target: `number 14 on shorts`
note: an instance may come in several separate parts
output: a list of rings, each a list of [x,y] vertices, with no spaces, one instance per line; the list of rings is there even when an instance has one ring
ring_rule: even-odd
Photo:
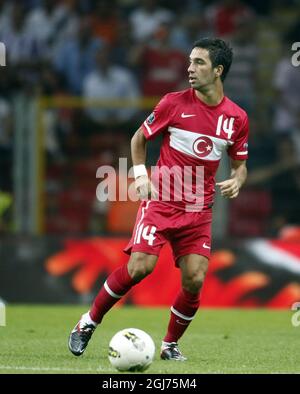
[[[140,244],[141,242],[141,238],[142,238],[148,242],[148,245],[152,246],[154,241],[156,238],[154,235],[157,229],[155,226],[151,226],[151,229],[149,225],[145,226],[142,224],[140,224],[137,229],[135,238],[134,239],[134,244]]]

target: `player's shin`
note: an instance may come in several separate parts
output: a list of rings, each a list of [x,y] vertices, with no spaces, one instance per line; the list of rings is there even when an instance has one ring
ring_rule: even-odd
[[[192,293],[182,288],[175,301],[171,309],[171,314],[169,322],[168,329],[167,333],[164,339],[164,342],[172,343],[173,342],[177,342],[183,334],[193,319],[196,313],[199,306],[199,298],[200,292],[196,293]]]
[[[131,289],[131,287],[138,282],[132,279],[128,272],[127,263],[122,266],[118,268],[113,272],[109,276],[100,290],[94,301],[90,311],[90,316],[92,320],[98,324],[102,321],[103,316],[112,308],[115,303]]]

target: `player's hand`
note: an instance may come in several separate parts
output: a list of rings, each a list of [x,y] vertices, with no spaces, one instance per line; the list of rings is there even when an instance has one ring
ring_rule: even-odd
[[[156,195],[155,190],[148,177],[149,176],[143,175],[138,177],[137,177],[135,181],[135,186],[137,194],[140,200],[147,200],[150,196],[152,197]]]
[[[216,183],[216,185],[220,187],[221,195],[224,197],[232,199],[237,197],[239,193],[240,186],[236,178],[231,178],[233,179],[224,180],[226,181]]]

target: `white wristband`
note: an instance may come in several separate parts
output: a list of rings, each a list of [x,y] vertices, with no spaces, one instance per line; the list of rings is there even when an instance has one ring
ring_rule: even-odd
[[[148,176],[148,174],[146,168],[144,164],[139,164],[141,165],[137,165],[133,166],[133,170],[135,179],[140,176]]]

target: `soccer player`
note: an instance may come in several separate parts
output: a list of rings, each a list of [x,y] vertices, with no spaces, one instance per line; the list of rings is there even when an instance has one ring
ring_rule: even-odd
[[[171,313],[167,332],[162,342],[161,358],[165,360],[186,360],[178,348],[178,341],[194,318],[198,308],[200,292],[208,266],[211,246],[211,226],[215,176],[223,151],[227,150],[231,163],[230,178],[216,184],[220,189],[221,195],[227,198],[236,198],[247,176],[246,161],[247,157],[248,121],[246,112],[224,95],[223,83],[232,63],[232,50],[223,40],[212,38],[204,38],[195,43],[190,54],[190,62],[188,70],[190,89],[165,95],[131,139],[131,148],[136,190],[142,200],[131,240],[124,251],[130,255],[128,263],[118,268],[110,274],[94,301],[90,310],[82,316],[69,337],[69,349],[77,357],[83,353],[95,329],[115,303],[135,285],[153,271],[162,247],[168,240],[171,245],[176,265],[181,271],[181,288],[171,308]],[[163,140],[157,167],[152,179],[149,179],[145,166],[146,148],[147,141],[163,133]],[[174,180],[170,188],[164,185],[166,169],[172,170]],[[181,185],[178,176],[184,174],[186,169],[191,171],[191,177]],[[150,199],[147,198],[154,186],[154,193]],[[161,287],[168,286],[167,278]],[[199,187],[197,177],[203,180]],[[163,194],[167,195],[169,190],[169,198],[164,198]]]

